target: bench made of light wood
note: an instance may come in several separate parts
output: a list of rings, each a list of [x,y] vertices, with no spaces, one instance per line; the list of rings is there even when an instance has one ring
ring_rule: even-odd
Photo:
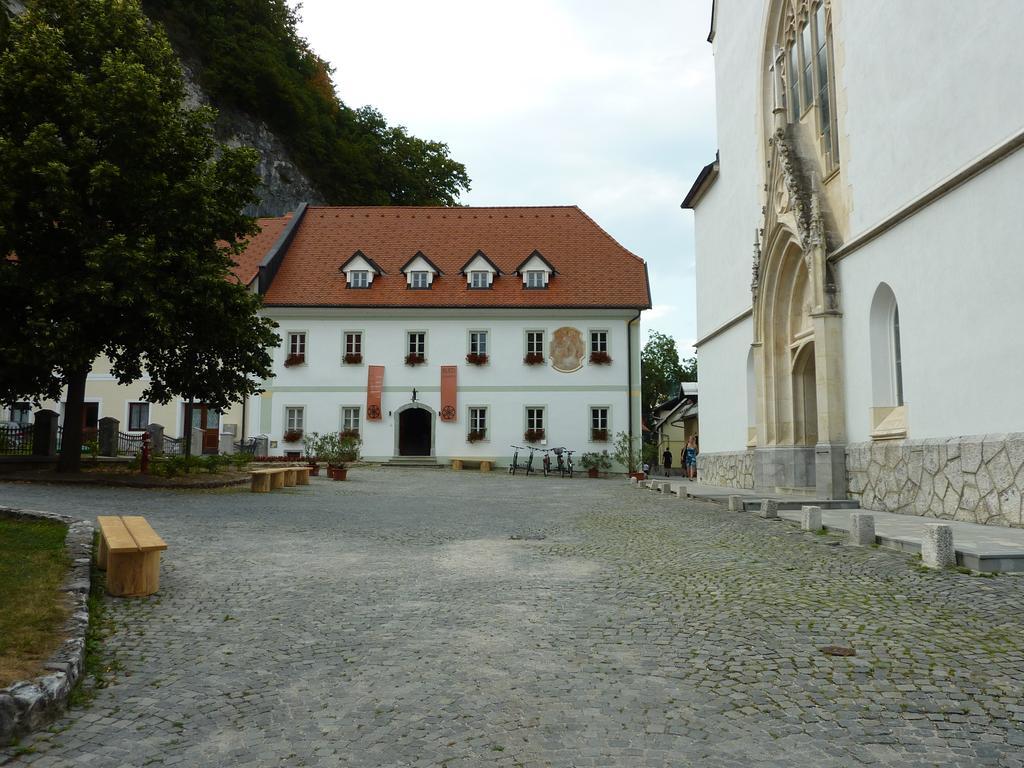
[[[479,463],[481,472],[487,472],[492,470],[494,462],[494,459],[466,458],[453,458],[451,461],[451,466],[453,470],[459,470],[463,469],[463,465],[467,463]]]
[[[251,492],[269,492],[278,488],[309,484],[310,467],[283,467],[251,470]]]
[[[114,596],[134,597],[151,595],[159,589],[160,552],[167,549],[167,545],[142,516],[97,516],[100,529],[100,541],[97,553],[97,566],[107,572],[106,585],[108,593]]]

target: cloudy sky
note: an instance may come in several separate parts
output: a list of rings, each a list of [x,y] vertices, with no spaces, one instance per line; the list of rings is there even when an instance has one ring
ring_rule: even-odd
[[[473,188],[461,201],[471,205],[578,204],[623,245],[649,262],[654,309],[644,314],[644,330],[660,330],[676,337],[681,354],[689,354],[695,331],[692,212],[680,210],[679,204],[701,167],[715,156],[713,62],[707,38],[711,0],[520,0],[510,3],[461,0],[354,2],[347,0],[304,0],[300,31],[315,51],[333,65],[340,98],[352,108],[372,103],[393,123],[405,125],[415,136],[447,142],[453,157],[466,165]]]

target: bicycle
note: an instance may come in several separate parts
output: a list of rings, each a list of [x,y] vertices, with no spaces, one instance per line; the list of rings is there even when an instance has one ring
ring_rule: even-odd
[[[513,457],[511,462],[508,468],[508,474],[515,475],[518,468],[519,468],[518,459],[519,450],[523,450],[524,448],[520,446],[514,445],[509,445],[515,449]]]
[[[564,477],[565,469],[565,461],[564,454],[566,449],[563,447],[558,447],[550,450],[555,454],[557,461],[555,468],[562,478]]]
[[[550,457],[551,449],[543,449],[543,458],[542,460],[543,476],[547,477],[551,470],[551,461]]]
[[[565,473],[563,474],[563,478],[567,474],[570,479],[573,477],[574,465],[573,461],[572,456],[575,451],[571,450],[566,450],[567,457]]]
[[[525,472],[527,476],[531,473],[532,469],[533,461],[534,457],[534,453],[537,449],[531,446],[527,448],[530,452],[526,462],[525,468]]]

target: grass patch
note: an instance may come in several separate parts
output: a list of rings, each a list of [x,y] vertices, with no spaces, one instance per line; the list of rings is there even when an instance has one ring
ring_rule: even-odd
[[[42,671],[40,666],[59,645],[61,626],[67,615],[67,607],[63,595],[59,591],[70,563],[64,547],[67,530],[65,525],[55,521],[0,518],[0,688],[16,681],[33,677]]]

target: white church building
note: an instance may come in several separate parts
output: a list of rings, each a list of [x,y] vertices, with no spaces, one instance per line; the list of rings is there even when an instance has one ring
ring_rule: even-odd
[[[869,509],[1017,526],[1024,524],[1024,406],[1021,395],[1024,378],[1024,207],[1024,101],[1018,97],[1024,64],[1024,18],[1017,0],[994,0],[985,4],[920,0],[884,3],[845,0],[716,0],[709,39],[715,57],[718,154],[700,173],[682,205],[695,214],[701,413],[700,476],[704,483],[755,489],[786,489],[827,498],[853,498]]]
[[[292,216],[278,221],[277,242],[264,240],[241,257],[238,274],[264,297],[263,313],[278,322],[283,344],[274,351],[274,376],[246,406],[246,435],[268,435],[272,455],[300,455],[302,434],[359,431],[364,459],[381,462],[408,456],[442,464],[452,458],[490,458],[505,466],[513,454],[511,446],[566,447],[580,451],[610,450],[615,433],[626,432],[640,445],[639,317],[651,303],[645,262],[625,249],[577,207],[434,208],[301,206]]]

